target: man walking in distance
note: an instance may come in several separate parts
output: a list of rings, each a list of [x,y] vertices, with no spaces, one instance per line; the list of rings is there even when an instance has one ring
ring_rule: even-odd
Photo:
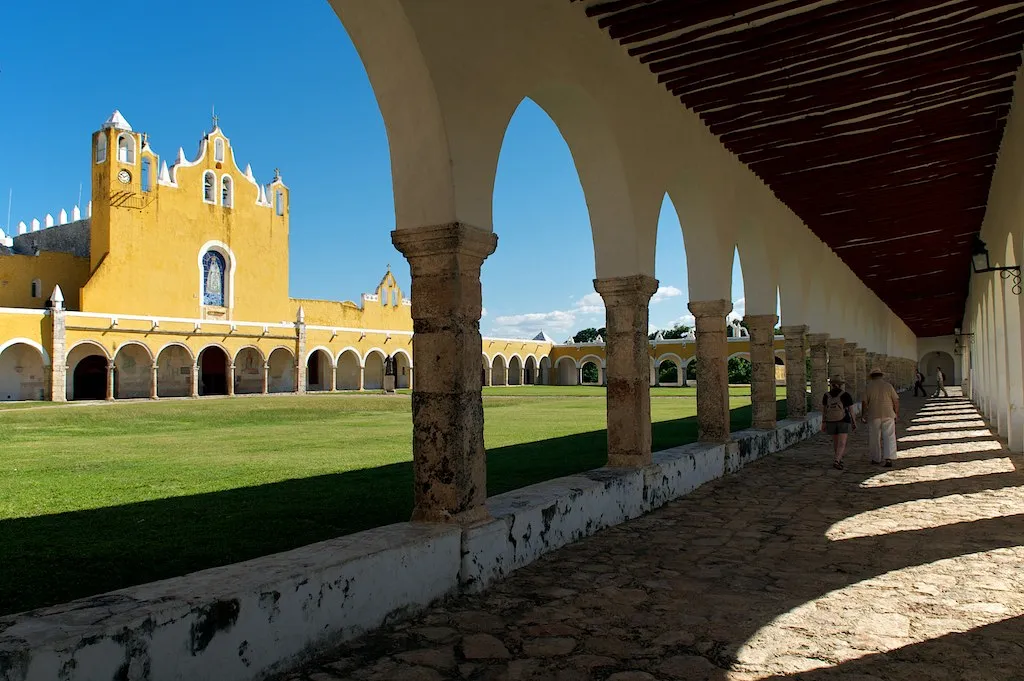
[[[851,411],[853,404],[853,399],[844,389],[844,381],[838,377],[833,377],[830,382],[832,389],[822,397],[822,412],[823,416],[821,430],[833,437],[834,457],[833,467],[841,471],[844,467],[843,461],[849,432],[856,430],[856,424]]]
[[[936,374],[937,386],[933,397],[939,397],[940,391],[944,397],[950,397],[945,387],[945,375],[941,368],[936,368]]]
[[[891,467],[897,454],[896,447],[895,422],[899,414],[899,397],[891,384],[884,379],[884,374],[880,368],[873,368],[870,373],[870,379],[865,388],[862,406],[862,418],[868,425],[869,450],[872,464],[880,464],[884,461],[885,467]]]
[[[924,376],[919,369],[915,371],[914,396],[917,397],[919,390],[922,397],[927,397],[927,394],[923,386]]]

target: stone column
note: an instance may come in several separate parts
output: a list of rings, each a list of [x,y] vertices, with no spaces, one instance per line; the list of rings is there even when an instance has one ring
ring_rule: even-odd
[[[481,264],[496,248],[497,236],[491,232],[460,223],[392,231],[392,242],[410,263],[412,278],[413,355],[423,362],[412,398],[414,474],[414,521],[473,523],[487,519],[486,496],[486,474],[480,368],[482,339],[479,324],[482,312],[480,273]]]
[[[774,328],[779,318],[774,314],[746,315],[745,319],[749,333],[750,357],[752,368],[751,391],[753,417],[752,424],[753,429],[772,430],[776,427],[776,392],[774,342]]]
[[[811,369],[811,401],[810,406],[813,411],[821,411],[821,401],[828,390],[828,334],[818,333],[820,334],[808,334],[807,338],[810,347]]]
[[[805,418],[807,413],[807,381],[805,356],[806,336],[808,328],[805,324],[796,326],[784,326],[781,330],[785,338],[787,418],[792,419]]]
[[[844,346],[844,363],[843,374],[847,384],[846,390],[853,397],[855,402],[859,401],[861,395],[857,390],[857,383],[856,358],[857,344],[848,342]]]
[[[268,394],[269,390],[269,375],[270,367],[268,362],[263,365],[261,376],[261,394],[264,395]]]
[[[158,399],[158,365],[154,362],[152,366],[151,382],[150,389],[150,399]]]
[[[858,348],[855,352],[855,369],[857,397],[858,401],[862,401],[864,397],[866,387],[868,367],[867,366],[867,351],[863,348]]]
[[[408,389],[414,389],[413,374],[413,367],[410,366],[408,369]]]
[[[360,391],[364,391],[364,387],[365,367],[361,366],[360,365],[359,370],[358,387],[356,388]]]
[[[112,402],[115,398],[115,364],[112,358],[108,363],[107,367],[106,400]]]
[[[332,365],[330,376],[330,381],[329,392],[337,392],[337,365]]]
[[[604,300],[606,311],[606,359],[604,368],[599,367],[599,383],[607,383],[606,403],[607,415],[608,465],[615,467],[640,467],[651,463],[651,416],[649,376],[650,357],[648,343],[649,300],[658,288],[658,281],[646,274],[594,280],[594,287]]]
[[[235,396],[235,388],[234,384],[235,374],[235,365],[232,361],[227,368],[227,396]]]
[[[696,335],[698,433],[700,442],[727,442],[730,435],[728,388],[726,316],[733,309],[729,300],[706,301],[690,302],[688,308],[695,317]]]
[[[296,353],[295,392],[299,394],[306,394],[307,380],[306,345],[306,326],[304,320],[304,309],[301,305],[297,312],[295,327],[296,327]]]
[[[66,337],[66,317],[63,305],[63,297],[57,285],[51,298],[51,305],[50,314],[52,326],[52,331],[50,353],[51,362],[49,374],[49,400],[56,402],[65,402],[67,398]]]
[[[845,380],[845,361],[844,357],[845,339],[841,338],[831,338],[827,341],[828,353],[828,379],[838,376]]]
[[[484,368],[482,377],[484,386],[491,387],[492,385],[492,368],[489,366]]]
[[[198,364],[194,364],[191,368],[191,397],[195,398],[199,397],[199,368]],[[199,361],[197,357],[197,362]]]
[[[582,367],[577,368],[577,385],[583,385],[583,378]]]

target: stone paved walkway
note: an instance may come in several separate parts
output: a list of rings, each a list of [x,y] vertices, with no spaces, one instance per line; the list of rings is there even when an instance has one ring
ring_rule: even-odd
[[[576,681],[586,679],[633,681],[670,679],[751,681],[759,679],[882,681],[1024,680],[1024,474],[992,435],[969,402],[956,398],[926,401],[904,398],[906,414],[899,429],[901,456],[893,470],[868,465],[865,427],[854,436],[845,472],[832,470],[830,443],[822,436],[756,463],[651,514],[550,554],[478,597],[460,597],[433,608],[414,619],[339,648],[317,664],[283,678],[310,681],[360,680],[427,681],[447,679]]]

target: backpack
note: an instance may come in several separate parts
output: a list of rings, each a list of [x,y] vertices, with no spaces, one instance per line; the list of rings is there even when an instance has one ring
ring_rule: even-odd
[[[842,402],[842,398],[845,392],[841,392],[833,397],[830,392],[827,395],[827,400],[824,415],[825,421],[832,422],[839,422],[845,420],[846,414],[846,408]]]

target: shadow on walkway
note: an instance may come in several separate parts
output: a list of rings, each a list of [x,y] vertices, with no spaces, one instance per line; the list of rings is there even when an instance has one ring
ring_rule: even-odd
[[[1024,475],[985,427],[969,426],[980,435],[946,439],[941,415],[951,409],[977,414],[965,399],[904,399],[906,418],[897,431],[910,447],[893,469],[868,464],[865,427],[853,436],[845,472],[831,470],[831,444],[823,435],[753,464],[655,512],[554,552],[477,597],[460,597],[430,610],[411,623],[387,628],[336,650],[312,668],[286,678],[421,679],[606,679],[619,672],[621,681],[672,679],[750,681],[757,679],[949,680],[1020,681],[1024,674]]]

